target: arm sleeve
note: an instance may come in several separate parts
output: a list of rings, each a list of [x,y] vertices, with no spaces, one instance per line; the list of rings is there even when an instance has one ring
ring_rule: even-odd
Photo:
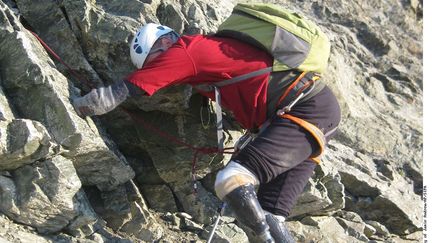
[[[82,97],[77,98],[73,99],[72,103],[78,115],[82,116],[102,115],[112,110],[120,104],[126,99],[129,94],[129,91],[124,81],[120,81],[106,87],[101,87],[96,89],[92,89],[89,93]]]
[[[185,83],[196,75],[196,69],[193,61],[187,51],[181,43],[177,43],[154,60],[146,65],[145,67],[134,72],[126,78],[126,80],[142,89],[144,91],[150,96],[160,89],[171,85]]]

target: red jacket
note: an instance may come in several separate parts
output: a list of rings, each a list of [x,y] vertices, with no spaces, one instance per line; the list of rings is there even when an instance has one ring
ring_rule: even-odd
[[[272,65],[273,58],[265,52],[245,43],[229,38],[223,38],[211,36],[196,35],[194,36],[183,36],[173,46],[150,63],[146,64],[144,68],[136,71],[127,77],[128,81],[138,86],[142,89],[150,96],[160,89],[175,84],[189,84],[193,86],[198,84],[221,81],[264,68]],[[269,74],[264,74],[238,83],[226,86],[220,88],[222,100],[222,106],[226,109],[232,111],[236,119],[244,128],[248,129],[261,125],[266,119],[266,108],[267,90]],[[214,100],[214,93],[201,93],[204,95]]]

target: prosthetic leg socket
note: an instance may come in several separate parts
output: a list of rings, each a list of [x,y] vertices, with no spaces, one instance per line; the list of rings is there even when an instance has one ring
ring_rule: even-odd
[[[264,212],[259,203],[256,195],[255,190],[253,185],[249,183],[238,187],[226,195],[224,199],[228,204],[234,211],[236,215],[236,219],[240,221],[240,223],[244,225],[253,231],[256,236],[266,243],[273,243],[275,242],[271,236]]]

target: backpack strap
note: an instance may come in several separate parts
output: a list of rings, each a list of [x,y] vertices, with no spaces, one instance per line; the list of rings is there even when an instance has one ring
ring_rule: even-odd
[[[221,97],[219,87],[213,86],[214,88],[215,96],[215,100],[216,106],[215,104],[216,121],[217,133],[218,149],[223,151],[224,147],[223,126],[222,115],[221,101]]]
[[[228,85],[229,85],[243,81],[247,79],[261,75],[266,73],[270,73],[272,71],[272,67],[266,67],[268,68],[259,69],[259,70],[244,74],[230,79],[211,83],[206,83],[194,86],[194,88],[195,88],[203,92],[209,92],[214,91],[214,87],[222,87]]]

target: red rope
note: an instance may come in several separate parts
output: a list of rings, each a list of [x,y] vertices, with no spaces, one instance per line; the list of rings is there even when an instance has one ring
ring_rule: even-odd
[[[196,178],[196,163],[198,159],[198,154],[217,154],[215,153],[224,154],[234,154],[234,147],[225,148],[221,150],[216,147],[196,147],[190,144],[183,141],[178,138],[163,131],[146,122],[142,118],[131,112],[123,108],[123,112],[124,111],[145,128],[164,138],[181,146],[184,146],[195,152],[194,153],[192,164],[192,178],[194,182],[194,190],[195,194],[197,193]],[[89,86],[93,88],[93,85],[89,83],[89,81],[81,76],[66,63],[36,34],[29,30],[30,34],[31,32],[43,46],[51,55],[68,69],[74,77],[78,79],[79,82],[86,81]],[[233,151],[228,151],[232,149]]]
[[[74,77],[78,79],[78,81],[86,81],[86,85],[87,83],[90,87],[94,87],[93,86],[86,78],[79,74],[66,63],[44,42],[37,34],[29,30],[28,31],[32,34],[36,37],[36,38],[42,45],[51,55],[68,69]]]
[[[136,114],[133,113],[125,109],[123,109],[126,113],[130,115],[133,119],[140,122],[140,124],[148,130],[153,132],[161,137],[162,137],[181,146],[184,146],[195,152],[194,153],[192,164],[192,177],[194,184],[194,192],[197,193],[196,180],[196,163],[198,159],[199,154],[217,154],[215,153],[224,154],[235,154],[234,147],[228,147],[221,150],[216,147],[196,147],[179,139],[179,138],[169,134],[163,131],[148,123]]]

